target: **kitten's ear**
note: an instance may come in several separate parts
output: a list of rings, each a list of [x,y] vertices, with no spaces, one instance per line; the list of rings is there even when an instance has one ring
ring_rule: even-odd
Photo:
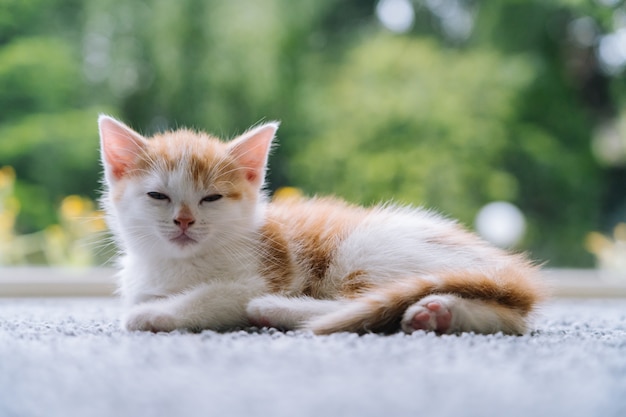
[[[251,183],[259,187],[262,185],[265,177],[265,172],[272,141],[279,126],[279,122],[270,122],[251,129],[231,142],[229,146],[229,152],[239,163],[246,171],[246,179]]]
[[[107,180],[115,182],[123,177],[132,167],[136,159],[137,155],[142,153],[146,146],[146,142],[144,138],[136,132],[124,124],[111,117],[104,115],[100,115],[98,120],[101,145],[101,154]]]

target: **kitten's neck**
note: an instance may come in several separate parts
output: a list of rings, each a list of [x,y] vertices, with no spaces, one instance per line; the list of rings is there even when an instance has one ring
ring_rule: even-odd
[[[237,281],[246,280],[256,277],[258,273],[258,234],[251,229],[245,234],[241,234],[226,241],[205,248],[192,256],[184,257],[166,257],[153,254],[145,256],[130,251],[121,259],[122,268],[121,279],[121,292],[131,304],[186,291],[190,288],[204,283],[213,282],[231,283]]]

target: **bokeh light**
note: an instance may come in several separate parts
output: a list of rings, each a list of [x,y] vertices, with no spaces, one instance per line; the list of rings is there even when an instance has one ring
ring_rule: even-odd
[[[475,219],[475,225],[478,232],[484,239],[500,247],[507,248],[515,246],[523,237],[526,229],[526,221],[524,216],[520,210],[514,205],[510,203],[501,201],[490,203],[481,208]]]
[[[409,0],[380,0],[376,7],[376,15],[380,22],[389,30],[398,33],[403,33],[409,31],[413,25],[415,17],[413,6]]]

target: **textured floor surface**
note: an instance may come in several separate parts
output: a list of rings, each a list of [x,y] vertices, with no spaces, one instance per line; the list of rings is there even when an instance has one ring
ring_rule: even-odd
[[[307,333],[266,330],[220,334],[214,332],[158,334],[128,333],[119,330],[119,306],[115,299],[0,299],[0,416],[348,416],[626,416],[626,300],[579,300],[555,301],[545,307],[533,333],[521,337],[472,335],[438,336],[421,332],[408,336],[400,334],[391,336],[339,334],[320,338]]]

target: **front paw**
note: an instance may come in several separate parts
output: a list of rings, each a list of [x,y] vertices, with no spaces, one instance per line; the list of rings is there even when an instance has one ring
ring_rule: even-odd
[[[134,331],[166,332],[170,332],[178,328],[177,322],[176,318],[172,315],[154,308],[138,308],[131,311],[126,317],[124,321],[125,330]]]
[[[248,304],[247,309],[247,315],[249,323],[254,326],[261,327],[274,327],[272,322],[269,317],[266,310],[268,310],[266,304],[263,299],[254,299]]]

